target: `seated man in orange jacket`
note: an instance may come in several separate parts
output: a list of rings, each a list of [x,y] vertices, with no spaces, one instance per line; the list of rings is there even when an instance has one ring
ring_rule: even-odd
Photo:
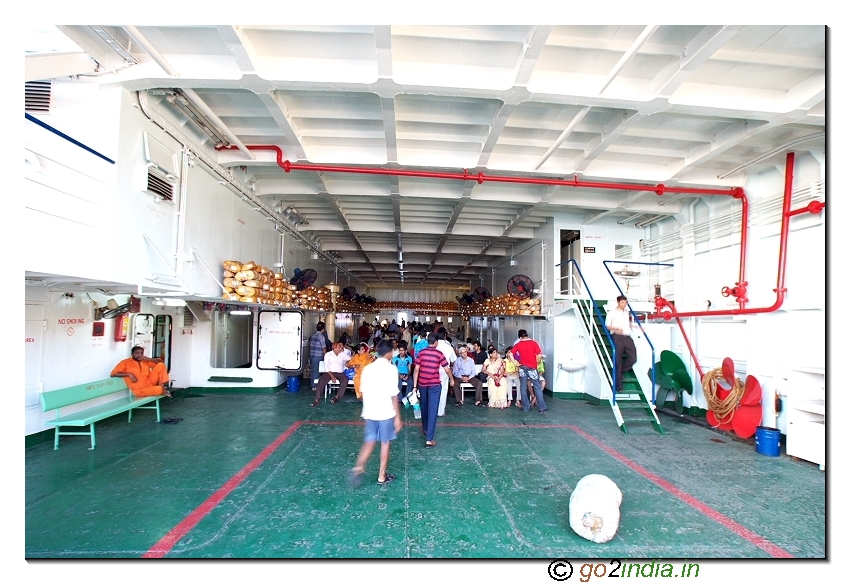
[[[144,356],[144,348],[140,346],[134,346],[131,350],[131,358],[124,359],[118,363],[111,373],[110,377],[123,378],[130,390],[136,397],[155,396],[162,395],[170,398],[171,393],[167,390],[169,379],[165,365],[161,359],[154,359]]]

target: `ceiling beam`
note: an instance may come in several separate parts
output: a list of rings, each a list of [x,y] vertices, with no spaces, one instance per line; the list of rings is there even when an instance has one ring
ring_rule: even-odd
[[[683,49],[677,60],[671,62],[658,73],[652,81],[653,92],[658,96],[668,98],[678,89],[695,70],[707,61],[742,29],[742,26],[704,26]]]
[[[623,69],[634,57],[647,40],[659,27],[658,25],[647,25],[644,29],[624,53],[619,60],[609,72],[598,91],[601,96]]]
[[[328,208],[336,217],[342,226],[342,231],[348,234],[354,243],[357,249],[363,256],[372,271],[381,283],[385,283],[380,273],[372,262],[369,256],[365,250],[362,243],[350,226],[346,217],[336,200],[328,191],[324,178],[320,172],[313,173],[318,191],[317,196],[323,199]]]
[[[605,126],[600,135],[591,140],[583,156],[576,160],[575,171],[579,173],[585,172],[591,163],[608,148],[608,146],[620,137],[633,125],[641,118],[636,111],[622,110],[619,115],[615,116],[609,124]]]

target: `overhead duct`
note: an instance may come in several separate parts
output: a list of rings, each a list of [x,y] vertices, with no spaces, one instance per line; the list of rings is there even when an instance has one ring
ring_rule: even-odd
[[[275,210],[261,201],[253,191],[232,178],[230,173],[205,154],[201,149],[196,147],[188,138],[161,116],[152,110],[147,103],[146,92],[140,91],[137,95],[140,109],[147,118],[158,126],[188,150],[189,154],[202,163],[215,175],[220,183],[234,190],[244,201],[248,202],[260,212],[272,219],[278,232],[285,232],[294,238],[301,244],[309,249],[315,248],[315,243],[307,238],[286,221],[280,219]],[[319,256],[353,280],[367,287],[365,283],[325,252],[318,251]]]
[[[742,187],[718,188],[707,188],[670,186],[660,183],[656,185],[636,183],[602,182],[591,182],[580,180],[575,174],[572,180],[549,178],[514,176],[500,176],[486,175],[482,172],[471,173],[465,168],[462,173],[452,172],[437,172],[401,169],[390,169],[378,167],[355,167],[293,163],[283,159],[282,149],[275,145],[247,145],[248,150],[256,150],[275,151],[277,164],[287,173],[294,170],[331,173],[344,173],[427,178],[465,181],[470,180],[481,184],[488,182],[527,184],[580,188],[632,191],[648,191],[660,196],[668,194],[688,194],[708,196],[731,196],[742,201],[741,248],[739,262],[739,281],[735,286],[746,290],[746,259],[749,213],[749,204]],[[747,301],[746,294],[738,296],[739,305],[743,308]],[[235,145],[230,147],[220,149],[235,149]]]

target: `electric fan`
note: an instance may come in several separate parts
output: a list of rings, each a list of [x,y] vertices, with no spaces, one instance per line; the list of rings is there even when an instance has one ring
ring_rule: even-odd
[[[475,302],[483,302],[491,297],[491,292],[486,288],[481,286],[476,288],[473,292],[473,298]]]
[[[308,269],[303,271],[297,268],[296,268],[290,283],[295,286],[297,290],[302,291],[313,285],[317,278],[317,272],[313,269]]]
[[[530,298],[533,294],[534,289],[532,280],[527,275],[514,275],[507,281],[507,290],[510,295],[523,299]]]

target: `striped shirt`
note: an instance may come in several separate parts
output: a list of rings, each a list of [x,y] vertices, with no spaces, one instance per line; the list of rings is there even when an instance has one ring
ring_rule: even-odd
[[[317,331],[310,337],[309,346],[310,357],[312,362],[317,362],[323,359],[325,354],[326,340],[325,336],[321,331]]]
[[[419,352],[414,361],[415,365],[419,367],[418,386],[435,386],[441,384],[439,370],[450,365],[444,355],[436,348],[429,346]]]

